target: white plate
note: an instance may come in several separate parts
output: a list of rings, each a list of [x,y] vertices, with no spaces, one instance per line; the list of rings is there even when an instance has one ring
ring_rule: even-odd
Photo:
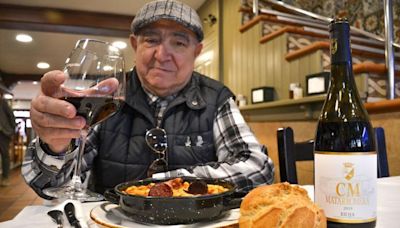
[[[308,194],[308,195],[313,202],[314,202],[314,186],[312,185],[300,185],[298,186],[306,190]]]

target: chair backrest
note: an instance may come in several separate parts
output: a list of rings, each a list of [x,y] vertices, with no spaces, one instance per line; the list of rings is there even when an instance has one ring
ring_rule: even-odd
[[[296,167],[296,161],[310,161],[314,160],[314,141],[310,140],[302,142],[294,142],[294,134],[292,128],[287,127],[278,129],[277,133],[278,151],[279,162],[280,170],[280,174],[281,182],[286,181],[293,184],[298,184],[297,174]],[[387,159],[386,150],[385,137],[383,128],[379,127],[374,129],[376,144],[376,149],[378,156],[378,177],[385,177],[389,176],[388,163]]]
[[[378,128],[374,128],[375,138],[378,163],[378,178],[384,177],[388,177],[389,176],[389,172],[387,156],[386,147],[386,143],[384,129],[381,127],[376,127]]]

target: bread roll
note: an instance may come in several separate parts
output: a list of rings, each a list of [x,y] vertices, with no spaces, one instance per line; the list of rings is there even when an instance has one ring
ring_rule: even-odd
[[[323,210],[315,205],[308,196],[306,191],[300,187],[291,185],[287,182],[270,185],[261,186],[254,189],[245,196],[240,207],[240,213],[239,224],[240,228],[259,228],[278,227],[287,228],[292,227],[323,228],[327,227],[327,222]]]

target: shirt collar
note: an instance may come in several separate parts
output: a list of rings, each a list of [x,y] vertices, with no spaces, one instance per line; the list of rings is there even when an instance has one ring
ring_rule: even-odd
[[[150,106],[157,102],[161,100],[165,100],[169,102],[173,100],[175,97],[176,99],[177,93],[173,94],[163,98],[161,98],[153,94],[144,88],[143,89],[147,96],[147,101]]]

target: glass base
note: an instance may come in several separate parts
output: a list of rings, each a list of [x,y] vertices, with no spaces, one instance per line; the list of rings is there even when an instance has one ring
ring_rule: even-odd
[[[43,190],[44,193],[49,196],[59,199],[67,199],[78,200],[81,202],[92,202],[104,200],[104,199],[103,195],[91,191],[86,189],[78,190],[74,189],[74,187],[67,185],[66,186],[49,188]]]

